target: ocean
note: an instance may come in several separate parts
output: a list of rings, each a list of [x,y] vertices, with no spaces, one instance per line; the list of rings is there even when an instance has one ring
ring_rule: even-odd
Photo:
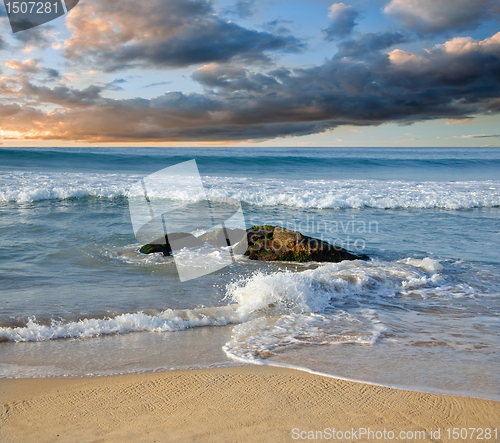
[[[500,400],[500,149],[496,148],[144,148],[1,148],[0,156],[0,378],[103,376],[113,374],[253,364],[270,364],[293,367],[336,377],[410,389]],[[370,260],[335,263],[274,263],[237,259],[215,272],[181,283],[173,258],[159,254],[141,255],[130,217],[129,202],[133,185],[156,171],[195,159],[208,196],[239,199],[247,227],[272,223],[369,255]],[[179,254],[201,270],[207,264],[195,249],[180,250]],[[192,198],[183,188],[172,192],[180,203]],[[212,250],[212,258],[222,260],[221,251]],[[162,200],[161,193],[150,198]]]

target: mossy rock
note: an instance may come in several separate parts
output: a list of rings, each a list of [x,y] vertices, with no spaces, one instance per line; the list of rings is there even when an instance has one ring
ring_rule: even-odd
[[[339,262],[345,260],[356,260],[358,259],[367,260],[370,258],[363,254],[354,254],[342,248],[335,247],[327,242],[311,237],[305,236],[298,232],[288,230],[284,228],[267,225],[262,226],[254,226],[248,230],[248,251],[244,254],[252,260],[269,261],[284,261],[307,262],[313,261],[322,262]]]
[[[323,262],[339,262],[345,260],[366,260],[370,258],[363,254],[355,254],[344,249],[331,245],[327,242],[276,226],[270,225],[253,226],[245,231],[240,229],[218,229],[196,237],[191,234],[179,232],[163,236],[141,248],[140,252],[146,254],[160,252],[166,255],[172,255],[172,248],[171,243],[178,248],[183,247],[194,247],[201,246],[207,243],[215,247],[223,247],[228,246],[228,242],[233,245],[233,252],[237,254],[243,254],[252,260],[268,261]],[[247,242],[244,242],[245,234]]]

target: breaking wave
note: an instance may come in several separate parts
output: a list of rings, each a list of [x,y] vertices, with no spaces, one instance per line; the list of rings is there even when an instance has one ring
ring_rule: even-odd
[[[152,315],[143,312],[127,313],[107,317],[85,318],[75,321],[52,320],[48,322],[39,322],[34,316],[29,318],[25,326],[0,326],[0,341],[22,342],[72,338],[86,338],[109,334],[124,334],[134,332],[167,332],[196,327],[238,324],[235,337],[226,347],[227,352],[234,355],[263,352],[282,345],[284,341],[289,344],[296,340],[313,343],[348,341],[372,343],[385,328],[377,318],[377,312],[363,307],[367,301],[381,298],[418,297],[423,300],[435,298],[473,297],[476,293],[472,287],[447,280],[440,272],[442,268],[438,261],[428,258],[422,260],[411,259],[395,262],[376,261],[355,261],[325,264],[315,269],[298,272],[275,272],[268,274],[257,272],[247,277],[237,279],[227,286],[222,306],[203,307],[179,310],[168,309]],[[359,300],[359,308],[346,312],[344,305],[346,299],[351,303]],[[243,343],[243,351],[235,343]]]
[[[203,177],[208,197],[232,197],[246,204],[264,207],[271,206],[285,206],[304,209],[313,208],[325,209],[362,208],[397,209],[413,208],[424,209],[438,208],[452,210],[477,208],[500,207],[500,181],[426,182],[370,180],[290,180],[218,177]],[[0,175],[0,202],[14,202],[23,203],[47,200],[90,198],[120,198],[131,197],[130,188],[142,176],[124,174],[74,173],[9,172]],[[168,190],[147,190],[150,198],[167,198],[183,201],[191,201],[204,198],[198,195],[194,196],[184,188],[175,189],[169,183]]]

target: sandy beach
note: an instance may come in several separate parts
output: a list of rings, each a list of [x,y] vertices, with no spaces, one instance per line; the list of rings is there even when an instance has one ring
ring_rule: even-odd
[[[448,441],[447,428],[498,428],[500,417],[500,402],[470,398],[439,395],[394,389],[319,376],[300,371],[266,366],[245,366],[229,368],[168,372],[74,379],[30,379],[1,381],[1,442],[185,442],[189,441],[256,442],[285,442],[303,439],[357,441],[390,441],[392,437],[409,441]],[[489,441],[495,441],[494,433]]]

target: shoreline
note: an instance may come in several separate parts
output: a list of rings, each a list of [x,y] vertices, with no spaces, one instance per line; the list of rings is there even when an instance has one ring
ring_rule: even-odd
[[[379,387],[419,393],[423,394],[440,395],[444,395],[452,397],[477,399],[498,402],[500,403],[500,399],[482,397],[472,392],[456,392],[440,389],[428,387],[407,385],[408,386],[401,385],[378,382],[347,377],[340,375],[331,374],[313,369],[271,361],[262,360],[258,363],[253,364],[242,358],[231,355],[231,358],[242,365],[247,366],[269,366],[278,368],[287,369],[303,372],[313,375],[354,383],[359,383]]]
[[[162,374],[176,372],[186,372],[212,370],[243,367],[271,367],[301,372],[321,377],[353,383],[358,383],[378,387],[425,394],[451,396],[449,397],[465,398],[498,402],[500,403],[500,398],[487,397],[483,397],[476,393],[472,392],[467,392],[451,391],[429,387],[420,386],[391,384],[343,376],[320,371],[304,367],[272,361],[265,360],[261,360],[257,363],[232,355],[231,360],[205,365],[194,365],[185,367],[169,368],[164,367],[160,368],[154,368],[140,369],[128,372],[118,372],[63,375],[58,374],[50,375],[41,375],[33,376],[29,375],[17,377],[6,377],[0,376],[0,386],[5,382],[11,382],[31,380],[41,380],[43,384],[43,380],[69,380],[96,379],[127,376],[137,376],[151,374]]]
[[[500,401],[418,392],[347,380],[301,370],[267,365],[260,365],[105,376],[99,377],[60,379],[0,379],[2,406],[0,416],[0,441],[5,442],[102,442],[263,441],[281,442],[309,439],[313,430],[316,441],[327,440],[332,431],[341,432],[368,428],[374,432],[405,432],[421,437],[413,441],[448,441],[446,428],[496,428],[500,415]],[[370,441],[357,436],[347,441]],[[439,428],[440,438],[434,434]]]

